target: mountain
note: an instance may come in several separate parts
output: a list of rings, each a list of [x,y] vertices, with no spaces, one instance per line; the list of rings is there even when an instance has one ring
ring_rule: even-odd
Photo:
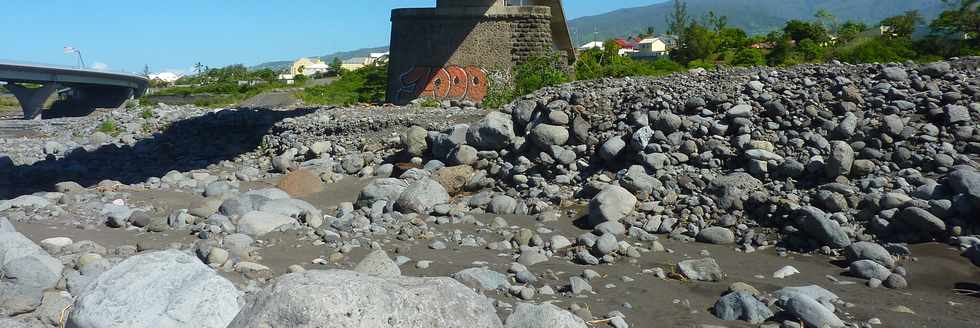
[[[338,52],[316,57],[328,62],[332,61],[334,57],[344,60],[356,57],[367,57],[370,53],[387,52],[389,47],[385,46],[384,47],[364,48],[350,51]],[[276,61],[263,63],[250,68],[254,70],[270,68],[268,69],[279,70],[289,68],[295,60],[289,60],[287,61]]]
[[[764,34],[784,26],[786,21],[794,19],[812,20],[817,10],[824,9],[836,16],[841,24],[850,19],[874,25],[887,17],[899,15],[908,10],[918,10],[927,20],[931,20],[944,10],[943,0],[686,0],[688,16],[694,18],[705,17],[709,11],[713,11],[718,15],[728,16],[728,25],[741,28],[751,35]],[[641,7],[623,9],[603,14],[578,18],[568,22],[575,44],[583,44],[594,40],[603,40],[642,33],[652,26],[657,34],[666,33],[669,18],[673,11],[674,1],[668,1]]]

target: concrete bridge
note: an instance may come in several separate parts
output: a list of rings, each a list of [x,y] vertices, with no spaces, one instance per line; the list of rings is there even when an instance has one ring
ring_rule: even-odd
[[[40,64],[30,64],[0,61],[0,82],[6,82],[5,88],[15,95],[22,107],[24,119],[40,119],[45,101],[56,92],[66,95],[73,106],[81,111],[87,108],[116,108],[132,97],[139,97],[144,94],[149,84],[148,79],[141,76],[123,73],[71,68]]]

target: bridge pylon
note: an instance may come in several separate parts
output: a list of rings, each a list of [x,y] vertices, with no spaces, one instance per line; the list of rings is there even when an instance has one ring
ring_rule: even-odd
[[[57,83],[42,84],[41,87],[35,88],[26,87],[17,83],[6,83],[5,88],[15,95],[22,108],[24,120],[29,120],[40,119],[44,103],[56,92],[59,86]]]

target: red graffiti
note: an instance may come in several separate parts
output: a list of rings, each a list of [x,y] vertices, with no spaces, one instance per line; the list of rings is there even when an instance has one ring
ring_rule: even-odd
[[[487,94],[488,88],[486,72],[477,66],[462,67],[454,65],[445,67],[432,68],[426,67],[414,67],[399,77],[400,87],[398,91],[398,100],[407,100],[421,98],[431,98],[443,100],[468,100],[476,102],[481,102]]]

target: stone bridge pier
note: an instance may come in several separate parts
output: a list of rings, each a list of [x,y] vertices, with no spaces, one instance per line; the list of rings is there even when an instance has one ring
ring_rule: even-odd
[[[435,8],[393,9],[387,96],[388,103],[405,104],[420,98],[481,102],[489,90],[491,76],[497,73],[504,78],[509,78],[512,69],[529,58],[558,52],[569,61],[575,57],[560,0],[530,0],[520,1],[524,5],[512,5],[503,0],[438,0]]]

